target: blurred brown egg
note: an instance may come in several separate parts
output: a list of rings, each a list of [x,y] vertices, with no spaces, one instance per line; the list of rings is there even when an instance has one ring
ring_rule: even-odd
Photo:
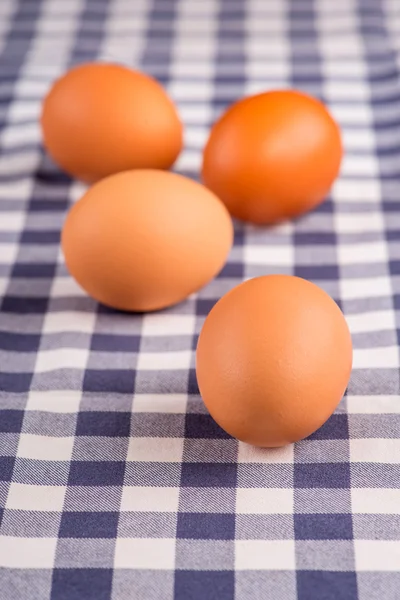
[[[298,215],[313,208],[323,200],[338,175],[342,156],[342,145],[339,127],[324,105],[317,99],[295,90],[276,90],[245,98],[230,106],[213,127],[204,151],[202,174],[204,183],[220,197],[234,217],[259,224],[272,224]]]
[[[157,81],[147,75],[116,64],[94,63],[81,65],[72,69],[55,82],[44,101],[41,121],[44,145],[55,162],[71,175],[88,182],[93,182],[111,174],[136,168],[169,169],[182,149],[183,130],[175,106]]]
[[[181,301],[216,276],[224,264],[232,244],[233,228],[229,214],[224,206],[215,195],[199,183],[174,173],[152,170],[136,170],[113,175],[95,184],[71,209],[65,222],[62,234],[62,246],[67,266],[71,274],[87,293],[105,305],[128,311],[149,311],[163,308]]]
[[[206,405],[216,422],[232,436],[256,446],[269,447],[281,446],[301,439],[311,434],[327,420],[341,400],[349,380],[352,364],[352,344],[348,326],[337,304],[320,288],[304,279],[285,275],[270,275],[249,280],[234,288],[219,300],[207,317],[199,337],[196,366],[199,389]]]

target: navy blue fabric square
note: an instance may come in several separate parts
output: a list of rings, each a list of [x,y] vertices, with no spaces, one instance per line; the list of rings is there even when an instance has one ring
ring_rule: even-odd
[[[332,199],[328,196],[326,199],[315,207],[314,206],[313,210],[315,213],[326,214],[332,214],[334,211],[334,205]]]
[[[139,350],[141,338],[137,335],[123,335],[101,334],[94,334],[92,337],[91,346],[91,350],[111,352],[138,352]]]
[[[178,570],[175,574],[175,593],[174,600],[232,600],[234,597],[234,571],[182,571]]]
[[[182,486],[191,487],[235,487],[237,478],[237,465],[230,463],[182,463],[181,484]]]
[[[57,230],[42,230],[38,231],[30,230],[26,230],[22,232],[21,241],[22,244],[32,244],[49,245],[58,244],[60,240],[60,232]]]
[[[352,517],[351,514],[294,514],[294,529],[296,539],[303,540],[349,540],[353,539]]]
[[[22,334],[10,332],[2,331],[0,335],[0,349],[10,351],[29,352],[33,352],[37,350],[39,346],[41,336],[38,334]]]
[[[198,438],[221,439],[229,439],[232,437],[224,431],[214,420],[210,415],[206,414],[190,413],[186,415],[185,424],[185,436],[189,438]]]
[[[111,370],[113,369],[102,370],[86,369],[83,384],[83,390],[87,392],[100,392],[123,393],[133,393],[135,384],[135,370]]]
[[[61,211],[64,212],[66,208],[65,203],[61,201],[56,203],[52,200],[48,200],[44,199],[41,195],[34,192],[33,195],[33,200],[29,207],[29,211],[33,213],[48,212],[54,212],[56,213]],[[42,231],[36,232],[26,230],[22,234],[28,236],[31,234],[36,234],[42,235]],[[60,237],[60,233],[58,231],[58,241]],[[26,243],[32,243],[31,241]]]
[[[190,370],[189,368],[188,387],[188,394],[191,395],[198,395],[199,393],[198,383],[197,380],[196,373],[195,369],[191,368]]]
[[[191,349],[195,351],[197,347],[198,342],[199,334],[195,334],[192,336],[191,343]]]
[[[0,456],[0,481],[10,482],[12,478],[13,470],[14,466],[15,458],[10,456]]]
[[[217,299],[207,299],[199,298],[196,302],[196,315],[201,316],[207,316],[217,301]]]
[[[294,275],[310,280],[338,280],[339,276],[339,270],[338,266],[334,265],[296,265],[294,271]]]
[[[394,308],[397,310],[400,310],[400,294],[394,294],[393,299]]]
[[[304,488],[350,488],[350,463],[309,463],[307,464],[296,464],[294,470],[294,483],[295,487]]]
[[[115,538],[117,535],[118,520],[119,512],[64,512],[62,516],[59,533],[60,538]]]
[[[32,373],[8,373],[0,372],[0,390],[6,392],[20,393],[29,391],[32,379]]]
[[[400,273],[400,260],[390,260],[389,263],[390,273],[393,275],[399,275]]]
[[[109,486],[122,485],[124,478],[125,463],[116,461],[71,461],[68,485],[91,486]]]
[[[127,412],[109,412],[103,411],[99,412],[93,411],[89,411],[85,412],[81,411],[78,415],[76,431],[76,435],[87,436],[125,437],[129,436],[130,432],[130,424],[131,414]]]
[[[19,433],[21,430],[24,413],[22,410],[5,409],[1,411],[0,426],[0,432],[7,433]]]
[[[307,438],[311,440],[333,440],[348,439],[349,432],[348,429],[348,418],[347,414],[333,414],[321,427]]]
[[[52,278],[55,273],[57,264],[53,263],[33,263],[35,264],[27,263],[16,263],[13,268],[12,276],[18,278]]]
[[[95,568],[89,569],[63,569],[55,568],[53,574],[51,596],[51,600],[110,600],[111,596],[113,569],[99,569]]]
[[[192,512],[188,513],[181,513],[178,515],[177,532],[177,537],[183,539],[198,539],[233,540],[235,536],[235,515],[224,513],[199,513]]]
[[[26,314],[43,314],[46,312],[48,304],[48,297],[10,296],[5,296],[2,305],[2,311],[7,313]]]
[[[295,240],[296,244],[303,245],[336,245],[336,234],[329,232],[295,232]]]
[[[218,276],[220,278],[228,277],[233,278],[242,278],[244,275],[244,265],[241,263],[226,263],[222,270],[221,271]]]
[[[297,571],[297,588],[298,600],[358,600],[356,573],[354,572],[313,571],[300,571]]]
[[[386,231],[386,236],[388,241],[400,242],[400,231],[398,230],[388,230],[390,231]]]

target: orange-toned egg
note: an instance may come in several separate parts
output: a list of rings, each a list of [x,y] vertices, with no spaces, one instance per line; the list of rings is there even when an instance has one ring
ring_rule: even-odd
[[[223,266],[233,241],[233,226],[226,208],[213,193],[199,183],[174,173],[152,170],[136,170],[113,175],[95,184],[71,209],[64,224],[62,235],[62,246],[67,266],[71,274],[87,293],[100,302],[115,308],[128,311],[149,311],[163,308],[181,301],[211,280]]]
[[[348,326],[337,304],[319,287],[303,279],[286,275],[270,275],[249,280],[234,288],[219,300],[207,317],[199,337],[196,366],[199,389],[206,405],[216,422],[231,435],[256,446],[269,447],[281,446],[301,439],[312,433],[326,421],[341,400],[347,386],[352,366],[352,344]]]
[[[55,82],[44,101],[41,121],[44,145],[55,162],[71,175],[88,182],[92,182],[114,173],[136,168],[169,169],[182,149],[183,131],[175,106],[157,81],[144,74],[116,64],[92,63],[73,68]]]
[[[204,183],[220,197],[234,217],[258,224],[271,224],[300,214],[313,208],[324,199],[339,172],[342,155],[342,147],[339,127],[322,103],[316,99],[298,91],[285,91],[268,92],[242,99],[230,107],[214,125],[204,151],[202,174]]]

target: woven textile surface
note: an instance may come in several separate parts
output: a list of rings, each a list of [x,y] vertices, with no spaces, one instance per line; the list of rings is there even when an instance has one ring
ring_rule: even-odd
[[[400,1],[390,0],[0,0],[0,600],[392,600],[400,596]],[[244,95],[275,88],[297,87],[324,100],[340,123],[346,152],[341,174],[324,204],[296,221],[266,229],[235,223],[235,243],[226,265],[217,279],[182,304],[151,315],[124,314],[104,308],[85,295],[67,273],[60,250],[60,230],[67,211],[86,189],[60,172],[43,151],[38,121],[42,99],[52,81],[71,65],[98,59],[113,60],[155,75],[175,100],[185,125],[185,148],[174,168],[180,173],[198,179],[202,149],[212,123],[227,105]],[[264,451],[237,442],[222,431],[209,416],[199,396],[194,369],[194,349],[204,318],[220,296],[246,278],[268,273],[291,273],[316,282],[338,302],[347,317],[354,343],[354,368],[346,396],[328,422],[310,438],[286,448]]]

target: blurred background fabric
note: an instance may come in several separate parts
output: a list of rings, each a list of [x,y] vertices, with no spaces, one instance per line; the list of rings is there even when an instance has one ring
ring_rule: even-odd
[[[400,338],[400,2],[396,0],[10,0],[0,1],[0,599],[38,600],[394,600],[400,598],[400,452],[399,342]],[[66,271],[59,245],[60,231],[67,210],[86,188],[59,171],[42,151],[39,122],[41,101],[53,80],[73,64],[98,59],[115,61],[146,71],[164,84],[178,107],[186,129],[185,148],[175,166],[178,172],[198,179],[202,148],[212,123],[230,103],[245,95],[275,88],[299,88],[324,100],[341,125],[346,153],[340,177],[323,205],[294,222],[267,229],[236,223],[234,249],[218,278],[184,303],[153,315],[122,314],[99,306],[78,288]],[[354,341],[354,369],[346,395],[333,417],[309,439],[283,449],[259,450],[231,439],[209,417],[198,394],[194,366],[196,339],[204,319],[219,297],[245,278],[268,273],[289,273],[313,280],[335,298],[347,317]]]

